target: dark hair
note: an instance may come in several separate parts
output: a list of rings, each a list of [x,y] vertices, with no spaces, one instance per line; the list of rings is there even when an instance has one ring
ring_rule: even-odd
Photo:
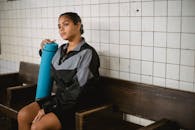
[[[58,17],[61,18],[59,17],[65,16],[71,19],[75,25],[79,23],[80,22],[81,23],[80,32],[82,35],[84,33],[83,26],[80,16],[76,13],[72,12],[67,12],[62,14]]]

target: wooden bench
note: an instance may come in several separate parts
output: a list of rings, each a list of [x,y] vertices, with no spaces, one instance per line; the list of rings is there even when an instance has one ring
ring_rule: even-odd
[[[77,130],[132,130],[136,129],[143,130],[179,130],[180,128],[188,130],[195,130],[195,93],[171,89],[152,85],[148,85],[140,83],[133,82],[116,79],[106,77],[102,77],[101,82],[102,95],[105,95],[105,99],[108,105],[103,105],[92,110],[87,112],[80,113],[76,113],[77,125]],[[155,122],[148,126],[144,127],[130,123],[124,120],[124,113],[152,120]]]
[[[19,71],[14,73],[2,74],[0,74],[0,113],[5,115],[10,118],[15,119],[17,118],[17,113],[19,109],[20,109],[27,104],[33,101],[34,101],[35,94],[37,81],[38,77],[39,66],[40,65],[21,61],[20,64]]]
[[[160,86],[149,85],[127,81],[111,78],[105,77],[101,77],[100,88],[100,94],[103,100],[101,105],[97,106],[93,106],[84,110],[79,111],[74,114],[76,118],[75,123],[76,130],[178,130],[181,128],[188,130],[195,130],[195,93],[188,92],[177,90],[159,87]],[[2,99],[7,101],[6,102],[2,101],[0,103],[0,112],[11,118],[16,120],[18,110],[26,104],[34,101],[38,71],[39,66],[35,64],[21,62],[20,67],[19,73],[9,74],[13,76],[4,75],[0,75],[1,94],[7,93],[6,97]],[[124,113],[155,121],[150,125],[144,127],[124,120]],[[7,77],[9,85],[5,85],[5,78],[3,77]],[[13,81],[16,80],[19,84]],[[25,77],[29,77],[26,80]]]

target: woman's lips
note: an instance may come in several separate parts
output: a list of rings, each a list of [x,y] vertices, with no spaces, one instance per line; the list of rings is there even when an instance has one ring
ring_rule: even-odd
[[[60,33],[61,36],[65,36],[67,34],[65,33]]]

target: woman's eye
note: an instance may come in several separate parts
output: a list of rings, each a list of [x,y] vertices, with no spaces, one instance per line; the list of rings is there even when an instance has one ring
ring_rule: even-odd
[[[69,25],[68,23],[64,23],[63,26],[65,26],[65,27]]]

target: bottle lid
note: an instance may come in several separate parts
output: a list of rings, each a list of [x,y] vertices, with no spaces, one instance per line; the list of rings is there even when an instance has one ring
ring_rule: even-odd
[[[50,51],[56,51],[58,48],[58,44],[54,42],[51,43],[47,44],[46,44],[43,49],[43,50]]]

